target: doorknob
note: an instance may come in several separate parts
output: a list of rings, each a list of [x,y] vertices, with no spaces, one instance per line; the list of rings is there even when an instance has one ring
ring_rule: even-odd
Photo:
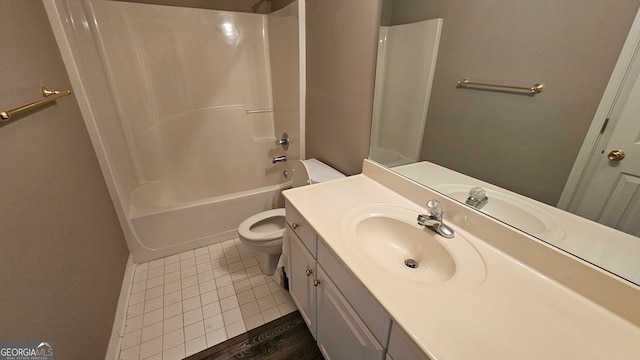
[[[612,150],[607,156],[609,160],[614,161],[619,161],[625,158],[625,154],[623,151],[619,150]]]

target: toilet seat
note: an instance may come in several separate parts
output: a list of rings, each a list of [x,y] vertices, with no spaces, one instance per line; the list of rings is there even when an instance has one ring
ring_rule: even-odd
[[[260,231],[253,231],[251,228],[255,225],[270,218],[281,217],[285,217],[285,208],[278,208],[276,209],[268,210],[251,216],[243,221],[238,227],[238,232],[241,238],[250,242],[255,242],[255,246],[267,246],[281,244],[284,233],[284,228],[266,232]]]
[[[285,223],[285,208],[277,208],[279,209],[268,210],[251,216],[240,223],[237,230],[241,243],[258,255],[258,264],[263,273],[267,275],[272,275],[278,265],[280,256],[283,250],[283,242]],[[309,159],[307,160],[296,160],[291,168],[292,176],[292,186],[297,187],[306,185],[346,177],[329,166],[315,159]]]

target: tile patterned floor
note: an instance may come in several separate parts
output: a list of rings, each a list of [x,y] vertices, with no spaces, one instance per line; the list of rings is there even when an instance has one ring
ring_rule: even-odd
[[[295,306],[288,293],[280,288],[270,277],[263,275],[258,266],[256,255],[235,239],[145,263],[136,266],[133,284],[130,295],[124,335],[119,360],[171,360],[184,358],[296,310]]]

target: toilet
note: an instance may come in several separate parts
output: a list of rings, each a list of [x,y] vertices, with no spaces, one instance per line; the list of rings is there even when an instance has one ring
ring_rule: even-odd
[[[239,239],[245,246],[258,254],[258,263],[263,273],[267,275],[271,275],[275,272],[279,258],[282,252],[282,248],[285,225],[285,208],[278,208],[258,213],[246,219],[239,225],[238,230]],[[292,188],[346,177],[343,174],[316,159],[308,159],[306,160],[296,160],[292,169]]]

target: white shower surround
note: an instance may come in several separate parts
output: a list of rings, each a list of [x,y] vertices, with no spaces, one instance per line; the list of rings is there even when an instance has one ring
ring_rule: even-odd
[[[418,161],[420,155],[439,45],[443,19],[438,18],[412,23],[380,27],[378,46],[370,152],[370,158],[389,167],[397,166]]]
[[[273,143],[277,132],[287,131],[294,141],[286,154],[290,159],[299,157],[298,16],[297,2],[270,15],[263,15],[110,1],[44,0],[47,11],[132,255],[136,262],[146,261],[236,237],[237,224],[252,214],[278,206],[280,191],[288,185],[283,174],[287,164],[272,165],[271,158],[285,153]],[[271,45],[275,48],[276,54],[270,54]]]

